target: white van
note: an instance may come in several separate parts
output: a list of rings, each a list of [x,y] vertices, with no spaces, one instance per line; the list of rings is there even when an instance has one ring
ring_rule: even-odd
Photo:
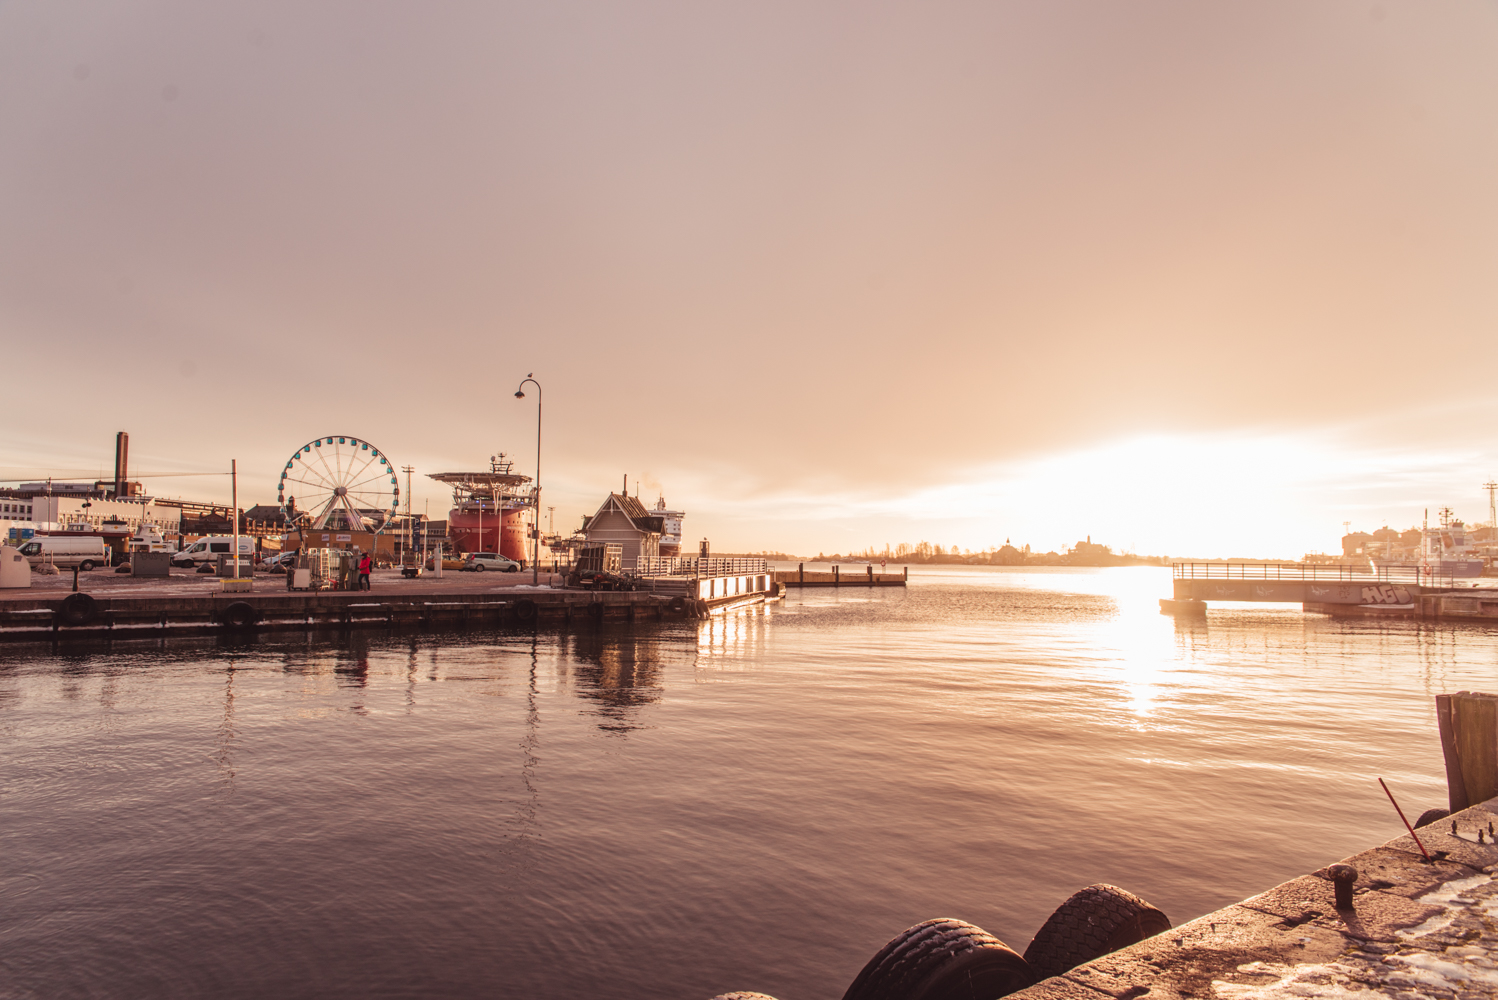
[[[186,549],[173,555],[171,561],[172,567],[191,568],[204,562],[216,564],[219,555],[228,555],[232,552],[233,536],[223,535],[219,536],[205,536]],[[241,557],[253,556],[254,540],[251,536],[239,536],[239,550]]]
[[[86,571],[109,564],[109,554],[104,539],[98,536],[36,535],[19,548],[33,568],[49,562],[61,569],[77,568]]]

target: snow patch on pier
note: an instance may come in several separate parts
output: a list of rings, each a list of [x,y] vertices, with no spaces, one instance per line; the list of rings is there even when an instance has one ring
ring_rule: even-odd
[[[1369,943],[1333,962],[1292,965],[1258,961],[1239,966],[1237,972],[1260,982],[1213,981],[1216,1000],[1289,1000],[1294,997],[1321,1000],[1365,1000],[1388,995],[1407,1000],[1448,1000],[1476,996],[1498,996],[1498,884],[1490,873],[1448,882],[1419,898],[1419,902],[1443,909],[1417,926],[1395,932],[1400,944]]]

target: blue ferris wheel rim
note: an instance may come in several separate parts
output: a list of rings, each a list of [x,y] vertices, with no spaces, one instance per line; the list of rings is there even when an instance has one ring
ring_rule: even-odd
[[[311,458],[322,446],[357,448],[353,453],[368,452],[368,461],[360,471],[365,471],[377,461],[379,466],[391,473],[390,506],[385,518],[369,532],[373,536],[384,534],[399,506],[399,479],[393,475],[396,468],[390,460],[388,455],[370,443],[368,439],[349,434],[323,435],[308,442],[293,452],[291,458],[285,463],[277,484],[278,509],[290,528],[290,514],[286,499],[286,486],[289,472],[296,468],[296,462],[303,461],[303,466],[315,475],[322,476],[313,466],[305,462],[304,456]],[[377,494],[381,491],[365,490],[360,492]],[[308,511],[299,511],[305,517]],[[327,488],[327,492],[331,493],[332,488]]]

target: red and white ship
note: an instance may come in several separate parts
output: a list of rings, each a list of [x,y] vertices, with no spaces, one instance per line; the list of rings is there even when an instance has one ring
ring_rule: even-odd
[[[491,457],[490,471],[429,474],[429,478],[451,485],[454,491],[453,508],[449,513],[447,535],[458,552],[497,552],[528,566],[528,534],[527,513],[535,507],[535,491],[530,477],[512,473],[513,463],[501,454]]]

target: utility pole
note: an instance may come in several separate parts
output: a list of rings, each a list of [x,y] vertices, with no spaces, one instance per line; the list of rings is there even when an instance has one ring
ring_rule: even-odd
[[[233,508],[232,548],[233,578],[237,581],[241,576],[239,546],[239,511],[237,503],[237,459],[231,459],[231,500]]]
[[[402,471],[406,473],[407,477],[406,506],[406,515],[405,519],[406,537],[403,543],[402,566],[405,566],[410,553],[413,537],[411,518],[411,475],[414,471],[414,467],[408,465],[402,467]]]
[[[1490,518],[1489,523],[1490,531],[1489,542],[1498,541],[1498,501],[1495,501],[1495,494],[1498,494],[1498,482],[1491,479],[1482,486],[1489,492],[1490,504]]]

